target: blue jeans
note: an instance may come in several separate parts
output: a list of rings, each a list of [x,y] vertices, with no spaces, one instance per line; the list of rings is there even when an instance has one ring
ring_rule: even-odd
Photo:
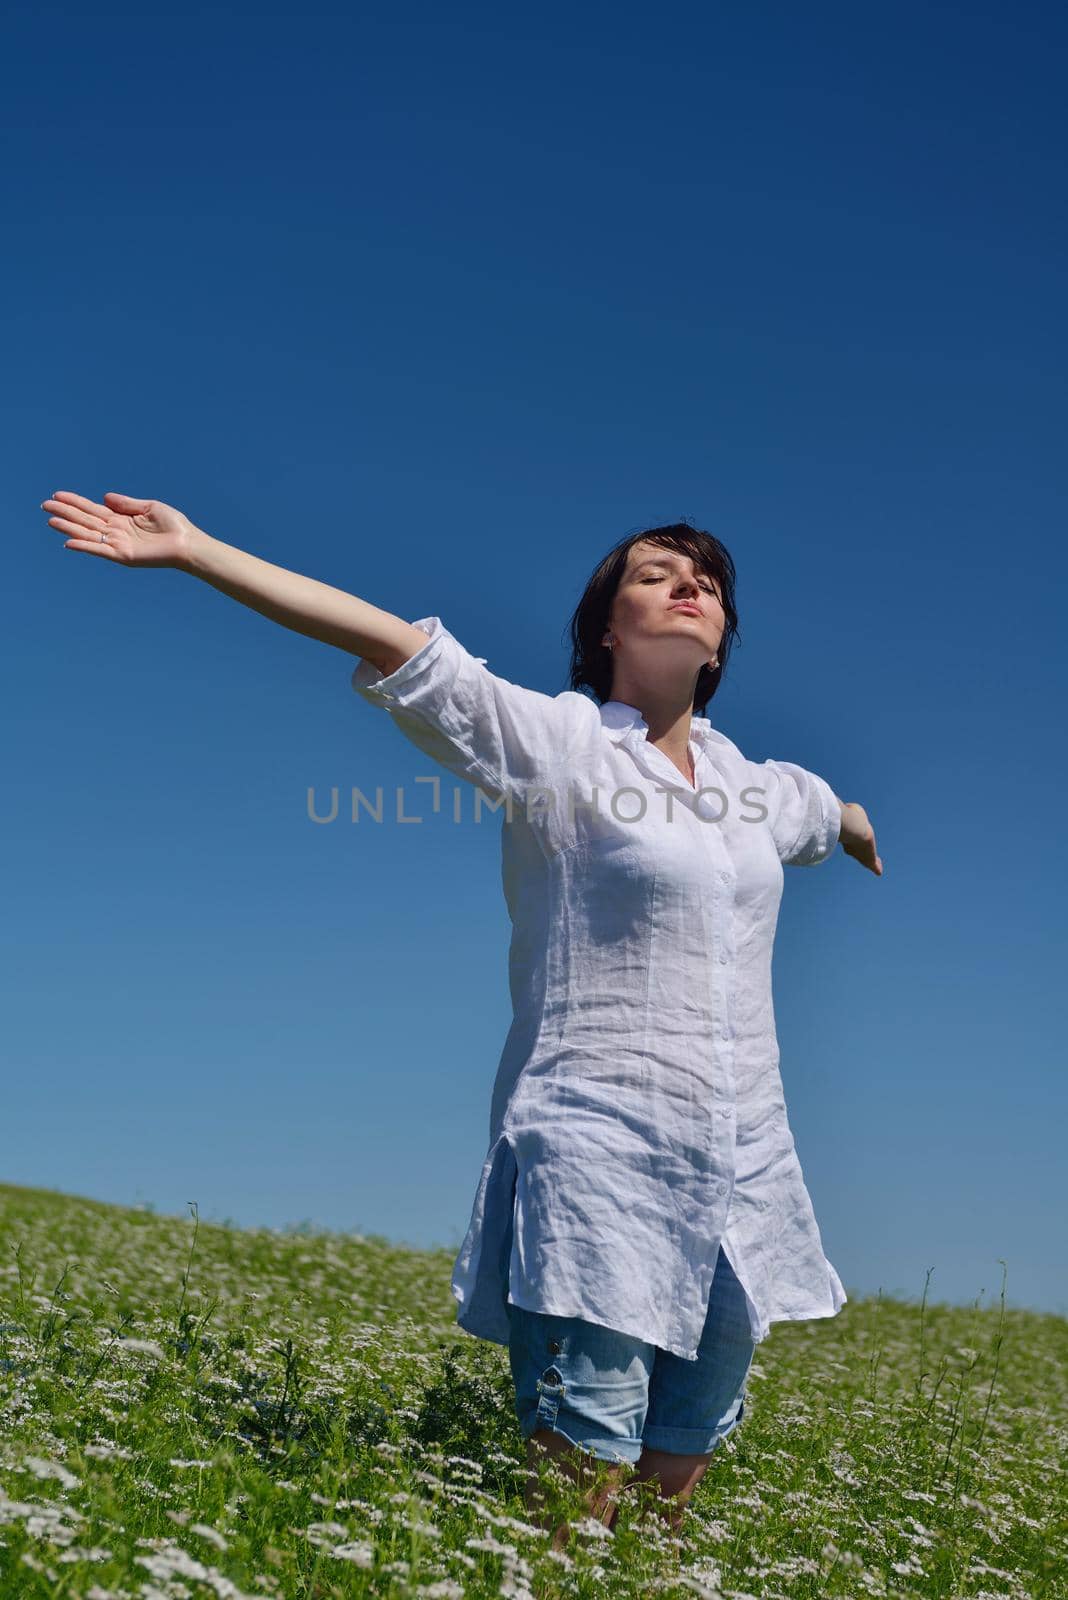
[[[745,1407],[745,1383],[755,1349],[743,1289],[721,1247],[696,1361],[687,1361],[643,1340],[582,1319],[531,1311],[508,1302],[510,1363],[516,1391],[515,1408],[524,1439],[540,1428],[550,1429],[602,1459],[636,1463],[644,1447],[678,1455],[709,1454],[742,1420]]]

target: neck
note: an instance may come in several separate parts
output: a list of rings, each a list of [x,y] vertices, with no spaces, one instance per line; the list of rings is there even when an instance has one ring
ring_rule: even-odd
[[[671,757],[683,762],[687,755],[692,719],[694,714],[692,686],[688,692],[667,692],[651,690],[646,686],[636,686],[614,680],[610,698],[632,706],[639,712],[648,727],[647,739]]]

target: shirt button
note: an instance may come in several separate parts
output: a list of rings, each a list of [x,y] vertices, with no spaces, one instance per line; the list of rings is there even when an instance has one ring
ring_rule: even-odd
[[[720,952],[718,959],[721,964],[725,964],[728,958],[725,952]]]
[[[724,1181],[720,1181],[717,1185],[717,1191],[721,1196],[727,1192],[728,1184]]]

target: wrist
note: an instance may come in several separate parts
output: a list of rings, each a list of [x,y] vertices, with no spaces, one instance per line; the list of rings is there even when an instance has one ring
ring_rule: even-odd
[[[182,539],[181,548],[175,564],[179,569],[192,575],[203,576],[208,569],[211,549],[218,543],[202,529],[190,524]]]
[[[840,801],[841,811],[841,821],[839,837],[840,842],[849,838],[853,832],[853,823],[858,803]]]

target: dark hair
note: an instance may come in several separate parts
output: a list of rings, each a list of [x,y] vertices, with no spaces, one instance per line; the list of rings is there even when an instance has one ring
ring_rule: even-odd
[[[718,690],[734,639],[740,637],[734,597],[736,574],[733,561],[725,546],[711,534],[683,522],[648,529],[626,536],[602,559],[590,578],[570,621],[572,652],[569,673],[570,689],[590,688],[601,704],[611,697],[612,653],[602,642],[613,602],[632,545],[643,540],[691,557],[695,568],[716,580],[725,616],[724,633],[718,648],[718,664],[714,669],[704,665],[697,676],[694,698],[695,713],[700,715]]]

